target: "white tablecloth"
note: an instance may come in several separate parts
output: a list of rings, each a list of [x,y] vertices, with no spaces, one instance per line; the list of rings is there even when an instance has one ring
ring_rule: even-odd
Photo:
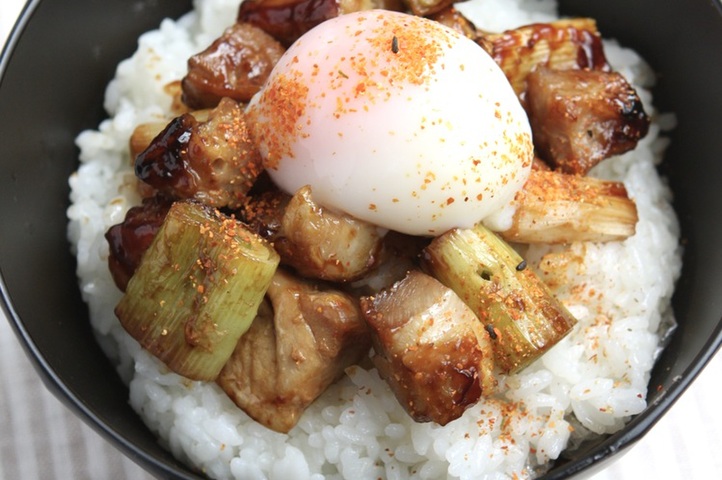
[[[115,480],[127,479],[140,480],[151,477],[117,451],[71,413],[43,386],[21,348],[4,316],[0,310],[0,480],[64,479]],[[594,476],[593,480],[680,479],[689,480],[722,478],[722,414],[720,400],[722,396],[722,355],[718,354],[692,386],[645,438],[603,472]],[[0,0],[0,45],[4,41],[22,6],[24,0]]]

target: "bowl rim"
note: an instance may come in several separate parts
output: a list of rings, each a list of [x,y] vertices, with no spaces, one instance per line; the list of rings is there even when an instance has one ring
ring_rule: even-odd
[[[203,479],[197,475],[188,474],[174,465],[144,451],[105,422],[77,395],[69,387],[65,385],[32,339],[22,319],[15,309],[1,267],[0,269],[0,306],[20,346],[45,388],[72,413],[124,455],[147,471],[166,476],[171,473],[176,479]],[[20,38],[35,12],[44,0],[26,0],[16,19],[0,52],[0,87],[4,80],[7,69]]]
[[[179,479],[196,479],[205,478],[187,472],[141,449],[105,422],[85,404],[83,400],[64,384],[30,336],[20,316],[15,309],[0,267],[0,305],[19,343],[45,388],[51,393],[69,410],[126,456],[148,471],[166,475],[170,474]],[[620,432],[611,435],[594,447],[594,454],[566,462],[542,477],[546,480],[558,480],[592,472],[595,468],[601,468],[611,460],[616,459],[643,438],[677,401],[696,379],[716,354],[722,350],[722,316],[712,335],[682,373],[673,379],[660,396],[646,406],[645,410],[633,417]],[[6,70],[19,39],[35,11],[44,0],[27,0],[24,5],[0,53],[0,86],[3,81]],[[712,4],[722,16],[722,0],[711,0]]]
[[[9,32],[8,36],[2,50],[0,50],[0,83],[2,83],[5,71],[10,60],[11,55],[24,29],[33,13],[42,0],[26,0]]]

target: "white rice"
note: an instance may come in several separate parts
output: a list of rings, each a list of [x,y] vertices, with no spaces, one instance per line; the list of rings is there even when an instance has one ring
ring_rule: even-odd
[[[622,243],[576,244],[566,248],[530,247],[525,254],[579,321],[572,334],[524,372],[501,380],[504,391],[498,398],[481,401],[448,426],[413,423],[375,372],[356,368],[315,402],[288,436],[273,432],[248,419],[216,385],[191,382],[171,373],[127,335],[112,312],[120,296],[107,270],[108,249],[103,234],[109,227],[122,221],[126,210],[140,201],[133,189],[128,139],[136,124],[169,116],[170,99],[162,88],[185,74],[187,57],[205,48],[235,17],[239,0],[196,0],[195,11],[177,21],[165,20],[158,30],[142,35],[134,56],[120,64],[104,100],[109,116],[97,129],[79,134],[80,168],[70,177],[71,199],[69,233],[77,259],[80,284],[98,340],[129,387],[131,405],[176,457],[213,478],[268,479],[351,479],[530,478],[543,471],[545,465],[590,436],[615,432],[644,408],[650,370],[660,346],[661,335],[672,322],[669,303],[680,267],[677,221],[670,206],[670,192],[655,170],[666,143],[658,134],[673,125],[673,118],[655,113],[647,89],[654,80],[650,70],[636,54],[607,41],[606,50],[611,63],[635,85],[654,120],[650,132],[634,151],[606,161],[592,173],[605,178],[623,180],[639,208],[638,234]],[[476,0],[458,7],[484,29],[498,30],[557,17],[553,0]]]

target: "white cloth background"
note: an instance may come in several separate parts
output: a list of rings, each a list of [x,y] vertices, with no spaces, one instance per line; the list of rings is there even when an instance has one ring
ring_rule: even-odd
[[[112,447],[62,405],[42,384],[20,346],[2,311],[0,311],[0,480],[67,479],[84,480],[140,480],[151,477]],[[604,471],[594,476],[592,480],[680,479],[689,480],[722,478],[722,414],[720,400],[722,392],[722,354],[718,354],[666,416],[641,441]],[[4,42],[25,0],[0,0],[0,46]]]

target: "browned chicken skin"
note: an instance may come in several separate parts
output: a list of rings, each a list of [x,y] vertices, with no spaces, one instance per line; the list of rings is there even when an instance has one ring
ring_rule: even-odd
[[[136,176],[162,193],[176,199],[196,199],[210,206],[235,208],[239,207],[262,169],[259,154],[247,131],[244,114],[240,104],[225,97],[214,110],[193,114],[184,114],[172,121],[135,160]],[[203,114],[207,114],[207,120],[202,121]]]
[[[249,200],[240,214],[252,229],[272,242],[279,253],[283,264],[293,267],[300,275],[308,278],[339,282],[348,282],[358,279],[372,269],[377,263],[382,244],[383,232],[373,225],[345,214],[322,207],[313,201],[310,187],[306,186],[291,196],[279,191],[265,193]]]
[[[241,3],[238,14],[237,21],[250,23],[259,27],[276,39],[285,47],[289,47],[294,41],[310,29],[328,19],[337,17],[339,13],[338,0],[247,0]]]
[[[110,272],[116,285],[121,291],[125,291],[127,284],[141,261],[143,255],[148,248],[164,220],[172,202],[164,198],[158,196],[145,199],[141,205],[132,208],[127,212],[123,222],[113,226],[106,232],[105,237],[109,245],[109,253],[108,262]]]
[[[471,39],[478,39],[479,33],[474,25],[456,9],[454,8],[452,4],[428,16],[431,19],[454,30]]]
[[[345,282],[357,279],[371,269],[376,263],[383,235],[378,227],[345,214],[324,208],[313,201],[310,187],[302,187],[291,199],[285,211],[282,221],[282,236],[276,242],[276,247],[283,258],[304,276],[326,280]]]
[[[259,91],[285,50],[275,39],[258,27],[247,23],[236,23],[228,29],[205,50],[191,57],[188,61],[188,74],[182,79],[183,102],[192,109],[214,108],[224,96],[245,104]]]
[[[620,73],[588,70],[552,70],[545,68],[537,68],[527,78],[526,107],[532,128],[534,144],[538,154],[555,168],[565,173],[584,175],[594,166],[605,158],[632,150],[640,139],[646,135],[650,121],[635,90]]]
[[[528,25],[501,33],[478,34],[477,42],[487,50],[504,72],[529,115],[537,155],[554,168],[565,173],[584,175],[595,165],[605,158],[631,150],[648,131],[649,119],[635,90],[619,73],[612,72],[605,55],[601,37],[593,19],[577,18]]]
[[[475,315],[455,293],[430,276],[415,269],[391,288],[373,297],[361,298],[362,311],[373,332],[374,352],[373,360],[381,375],[389,384],[401,404],[416,421],[423,422],[432,421],[444,425],[460,416],[467,407],[477,402],[480,396],[491,394],[496,385],[493,375],[493,355],[488,334]]]
[[[288,47],[303,34],[324,21],[346,13],[377,8],[388,10],[401,10],[402,6],[401,0],[246,0],[240,4],[237,20],[241,22],[247,22],[259,27],[276,39],[284,46]]]
[[[341,375],[346,368],[361,361],[370,351],[370,339],[368,328],[362,318],[356,300],[338,291],[321,291],[279,269],[275,275],[267,294],[268,302],[263,305],[250,328],[241,338],[231,358],[220,373],[217,382],[235,403],[256,421],[278,432],[288,432],[298,421],[303,411]]]

